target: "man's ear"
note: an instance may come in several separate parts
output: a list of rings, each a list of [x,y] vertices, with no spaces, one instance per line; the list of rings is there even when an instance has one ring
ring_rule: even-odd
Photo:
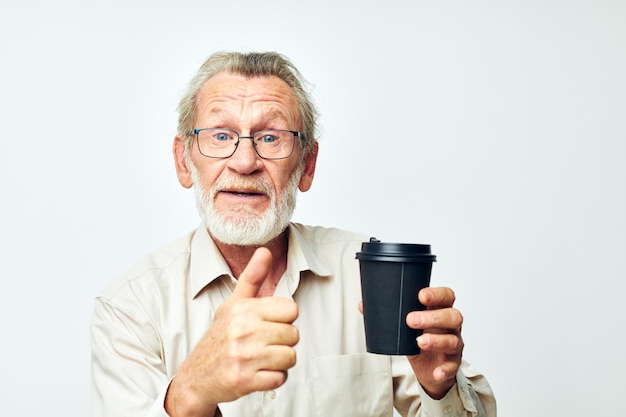
[[[173,147],[173,152],[175,164],[176,171],[179,182],[183,187],[188,188],[192,187],[193,183],[190,167],[188,166],[189,162],[185,155],[185,143],[187,139],[179,134],[174,138]]]
[[[311,187],[314,177],[319,146],[317,141],[316,141],[313,148],[309,154],[305,158],[304,164],[305,164],[304,170],[299,184],[299,189],[302,193],[308,191]]]

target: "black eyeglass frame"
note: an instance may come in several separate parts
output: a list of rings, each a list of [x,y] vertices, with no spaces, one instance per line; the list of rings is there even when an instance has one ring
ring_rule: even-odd
[[[198,150],[204,157],[215,159],[226,159],[232,157],[238,148],[241,139],[250,139],[256,154],[261,158],[267,160],[280,160],[289,158],[293,153],[295,146],[295,138],[299,138],[301,141],[304,140],[304,134],[298,131],[279,129],[267,129],[255,132],[254,132],[249,136],[243,136],[239,134],[239,132],[229,129],[215,128],[194,128],[190,135],[195,136]],[[288,155],[283,157],[270,158],[262,156],[257,149],[257,145],[254,140],[254,136],[259,133],[265,132],[267,131],[289,132],[289,133],[293,134],[292,148]],[[237,137],[234,148],[231,154],[227,156],[212,156],[204,154],[200,148],[200,144],[198,138],[198,133],[204,130],[223,130],[235,133]]]

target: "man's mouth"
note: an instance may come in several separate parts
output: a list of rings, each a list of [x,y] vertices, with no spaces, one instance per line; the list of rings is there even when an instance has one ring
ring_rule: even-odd
[[[226,193],[237,196],[244,197],[251,197],[263,196],[267,195],[263,192],[258,190],[240,189],[224,189],[220,192]]]
[[[213,198],[215,198],[220,194],[227,198],[236,199],[240,199],[240,202],[257,200],[262,199],[270,199],[272,192],[269,184],[264,183],[261,179],[249,178],[222,178],[216,183],[214,190],[216,191]]]

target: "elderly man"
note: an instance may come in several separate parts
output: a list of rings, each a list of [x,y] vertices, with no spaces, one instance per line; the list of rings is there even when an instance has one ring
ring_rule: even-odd
[[[426,331],[416,341],[422,352],[412,357],[379,355],[366,353],[362,315],[359,311],[360,283],[356,253],[368,237],[338,230],[290,223],[298,189],[305,193],[312,185],[318,151],[315,128],[317,115],[297,69],[284,57],[275,53],[219,53],[210,57],[195,76],[179,106],[179,128],[172,147],[179,181],[185,188],[194,188],[203,223],[197,230],[156,251],[115,280],[97,297],[92,324],[92,416],[391,416],[394,408],[403,416],[495,416],[495,401],[486,380],[462,360],[461,315],[453,306],[455,295],[449,288],[428,288],[415,295],[429,310],[409,313],[406,319],[408,326]]]

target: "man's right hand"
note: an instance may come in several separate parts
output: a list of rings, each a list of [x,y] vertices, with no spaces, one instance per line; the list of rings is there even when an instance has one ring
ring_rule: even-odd
[[[287,370],[296,364],[296,354],[293,348],[299,339],[299,332],[292,324],[298,315],[297,305],[290,299],[271,297],[257,298],[258,291],[268,275],[272,260],[271,253],[265,248],[258,248],[239,278],[231,297],[218,308],[212,326],[181,365],[168,390],[165,402],[166,410],[171,417],[188,416],[213,416],[219,402],[228,402],[255,391],[270,390],[281,386],[287,380]]]

